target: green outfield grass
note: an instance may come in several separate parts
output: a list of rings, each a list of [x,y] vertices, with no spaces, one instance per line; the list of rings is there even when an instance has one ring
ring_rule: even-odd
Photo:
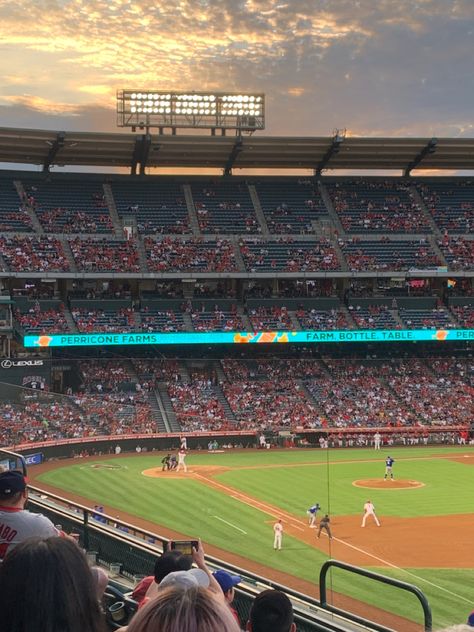
[[[195,452],[188,455],[187,462],[191,470],[194,465],[215,465],[233,468],[216,476],[217,481],[306,520],[306,509],[316,500],[333,516],[359,514],[368,494],[366,489],[354,487],[351,482],[360,478],[382,478],[384,471],[384,459],[388,453],[395,459],[394,473],[397,478],[420,480],[425,487],[406,490],[370,489],[371,499],[384,516],[408,517],[464,514],[474,511],[474,467],[442,458],[446,455],[474,453],[473,448],[390,448],[390,452],[358,449],[325,451],[319,450],[249,451],[212,454]],[[212,489],[195,479],[149,478],[141,475],[142,470],[160,466],[160,454],[137,457],[111,457],[110,463],[122,465],[122,469],[95,469],[82,462],[44,473],[39,477],[42,481],[89,498],[92,504],[102,504],[128,512],[212,544],[279,570],[287,572],[315,583],[315,594],[320,565],[327,558],[321,551],[286,535],[283,551],[273,552],[271,518],[266,514],[234,498],[223,489]],[[473,606],[471,569],[403,569],[366,567],[417,585],[428,597],[433,610],[435,628],[465,621]],[[412,598],[390,588],[336,571],[332,575],[332,589],[421,623],[421,610]],[[447,518],[446,536],[449,547],[449,521],[456,518]],[[433,565],[437,561],[433,551]]]

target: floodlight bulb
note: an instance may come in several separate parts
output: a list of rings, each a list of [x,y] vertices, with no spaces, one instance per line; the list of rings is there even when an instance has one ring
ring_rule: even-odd
[[[239,110],[238,112],[239,116],[241,116],[245,113],[244,112],[243,110]]]
[[[250,96],[249,99],[251,102],[255,101],[255,97],[254,96]]]
[[[136,97],[136,93],[132,93],[130,96],[131,99],[135,99]]]
[[[171,108],[167,107],[165,110],[166,113],[169,114],[171,113]]]
[[[257,103],[260,103],[262,99],[261,98],[260,96],[256,98]]]
[[[216,98],[215,95],[211,95],[210,98],[211,101],[215,101]]]
[[[137,99],[141,99],[142,98],[142,94],[141,93],[137,93],[136,97]]]
[[[137,107],[133,106],[130,108],[131,112],[131,113],[135,113],[136,112],[136,108]]]
[[[142,112],[142,108],[140,107],[138,107],[137,110],[138,113],[141,113]]]

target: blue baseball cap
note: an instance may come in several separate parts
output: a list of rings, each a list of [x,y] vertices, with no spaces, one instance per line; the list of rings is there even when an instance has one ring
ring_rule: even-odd
[[[13,470],[0,473],[0,499],[2,498],[7,499],[19,492],[26,490],[26,482],[25,478],[21,472]]]
[[[234,587],[242,581],[241,577],[236,575],[232,575],[224,570],[218,570],[213,573],[214,577],[219,584],[221,588],[224,593]]]

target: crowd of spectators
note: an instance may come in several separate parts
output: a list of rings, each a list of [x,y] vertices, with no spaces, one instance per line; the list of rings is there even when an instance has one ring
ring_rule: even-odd
[[[442,239],[437,242],[446,259],[450,268],[451,269],[456,271],[461,270],[474,270],[474,240],[469,240],[462,237],[449,237],[446,233]]]
[[[125,241],[101,239],[97,240],[75,238],[69,242],[77,266],[80,271],[91,272],[103,271],[118,272],[140,272],[140,265],[138,252],[133,241]]]
[[[272,427],[287,427],[306,426],[313,421],[317,413],[315,406],[307,398],[301,385],[286,374],[286,380],[277,382],[270,380],[249,380],[222,384],[222,389],[235,417],[245,428],[262,429]]]
[[[222,403],[218,397],[215,388],[210,379],[200,379],[188,383],[180,382],[169,382],[167,387],[176,417],[183,431],[225,430],[231,428],[231,423],[227,416]]]
[[[61,233],[76,234],[106,232],[111,232],[113,229],[112,221],[108,212],[90,213],[83,211],[73,210],[61,207],[44,210],[39,209],[35,210],[46,233]]]
[[[349,321],[346,314],[342,309],[318,310],[314,308],[307,310],[303,307],[298,307],[295,313],[297,319],[303,329],[318,330],[341,330],[352,329],[353,325]]]
[[[450,308],[455,317],[459,325],[463,328],[467,328],[471,329],[474,328],[474,304],[469,306],[454,306]]]
[[[124,332],[133,331],[135,327],[134,313],[132,308],[121,308],[116,311],[112,311],[100,309],[72,307],[71,314],[78,329],[81,333],[104,332]]]
[[[141,328],[143,331],[152,332],[158,331],[167,333],[181,331],[184,329],[184,321],[181,313],[171,309],[162,310],[147,306],[144,306],[140,312],[141,324]]]
[[[432,367],[435,373],[434,377],[426,365],[415,359],[411,359],[399,364],[396,371],[389,376],[387,381],[391,388],[396,392],[397,396],[416,416],[420,423],[446,425],[468,423],[472,421],[474,413],[474,387],[472,383],[472,365],[470,371],[471,375],[461,375],[461,370],[456,369],[456,362],[446,359],[437,361]]]
[[[35,272],[41,272],[56,271],[61,272],[69,270],[69,263],[64,252],[61,242],[56,238],[49,236],[34,237],[26,236],[24,237],[13,236],[9,237],[0,237],[0,254],[2,255],[11,271],[20,272],[28,271]]]
[[[266,242],[259,239],[243,240],[239,242],[240,250],[247,269],[251,272],[278,270],[288,272],[305,272],[327,270],[340,270],[340,264],[334,247],[328,239],[322,239],[317,242],[296,242],[291,238],[282,238],[278,241],[272,242]]]
[[[37,302],[26,312],[21,312],[18,308],[14,312],[14,316],[19,326],[25,333],[34,334],[52,334],[65,332],[69,330],[69,326],[66,319],[64,309],[64,305],[60,304],[59,307],[42,310],[39,303]]]
[[[200,240],[192,240],[180,241],[176,239],[166,238],[156,241],[150,238],[145,238],[144,243],[147,255],[148,270],[162,272],[172,271],[229,272],[237,270],[232,243],[227,240],[221,239],[211,242],[207,242]]]
[[[339,239],[339,244],[348,264],[349,269],[353,271],[373,271],[402,270],[412,268],[426,269],[441,265],[440,259],[432,249],[429,243],[423,238],[417,241],[393,242],[387,236],[377,242],[371,241],[363,241],[356,237],[348,240]]]
[[[409,186],[388,181],[371,182],[367,181],[354,181],[337,183],[328,186],[329,191],[334,209],[338,214],[344,229],[349,232],[389,232],[426,233],[431,232],[428,222],[419,205],[412,196]]]
[[[439,228],[448,232],[455,233],[468,233],[474,231],[474,204],[472,200],[473,183],[469,180],[462,182],[456,182],[451,185],[448,183],[442,183],[416,184],[421,193],[423,201]]]
[[[249,308],[248,311],[249,319],[254,331],[270,330],[292,330],[294,329],[291,317],[286,306],[261,307]]]
[[[226,311],[217,306],[212,312],[201,310],[195,310],[191,311],[191,315],[192,325],[195,331],[241,331],[246,329],[241,317],[237,312],[237,305],[232,305],[230,311]]]

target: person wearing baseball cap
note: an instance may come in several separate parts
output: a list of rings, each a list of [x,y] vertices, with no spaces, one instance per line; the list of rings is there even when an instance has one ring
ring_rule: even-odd
[[[28,498],[27,481],[22,472],[14,470],[0,472],[0,561],[4,558],[8,552],[21,542],[32,537],[46,538],[63,535],[48,518],[40,514],[31,513],[24,508]]]
[[[217,570],[212,574],[221,588],[225,599],[234,617],[239,625],[240,627],[240,621],[238,613],[231,605],[234,599],[234,589],[242,580],[240,576],[231,574],[224,570]]]

